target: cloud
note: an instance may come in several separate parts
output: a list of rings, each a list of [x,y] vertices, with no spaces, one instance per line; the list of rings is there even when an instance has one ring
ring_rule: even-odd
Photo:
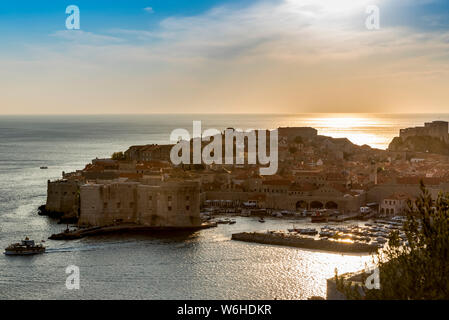
[[[447,110],[449,75],[448,61],[449,37],[448,31],[412,30],[406,26],[383,27],[375,32],[365,29],[365,4],[376,2],[369,0],[274,0],[254,3],[246,7],[236,9],[230,6],[220,6],[198,15],[167,17],[152,29],[112,29],[101,34],[79,31],[60,31],[51,35],[61,42],[28,48],[33,60],[2,64],[1,68],[5,78],[17,78],[21,73],[28,75],[18,82],[25,87],[40,83],[41,90],[32,95],[34,101],[39,101],[39,92],[48,92],[41,104],[67,105],[66,98],[73,89],[78,95],[73,107],[80,113],[92,110],[110,112],[125,110],[129,112],[218,112],[224,110],[231,112],[379,112],[418,111],[422,104],[429,110]],[[21,89],[10,83],[2,83],[7,97]],[[42,70],[46,70],[45,81],[41,80]]]
[[[145,7],[144,10],[145,11],[149,13],[154,13],[154,9],[152,7],[148,6],[149,7]]]

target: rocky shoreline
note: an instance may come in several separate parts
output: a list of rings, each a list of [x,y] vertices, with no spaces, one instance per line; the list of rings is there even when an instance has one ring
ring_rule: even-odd
[[[78,216],[74,213],[68,214],[63,212],[47,210],[46,206],[45,204],[38,207],[38,215],[43,216],[47,216],[52,219],[58,219],[58,223],[61,224],[74,224],[78,222]]]
[[[372,253],[377,251],[377,247],[373,245],[360,243],[350,243],[327,240],[319,240],[280,233],[272,232],[263,233],[257,232],[248,233],[247,231],[242,233],[238,233],[232,234],[232,240],[274,245],[278,245],[294,247],[307,249],[311,249],[343,253]]]

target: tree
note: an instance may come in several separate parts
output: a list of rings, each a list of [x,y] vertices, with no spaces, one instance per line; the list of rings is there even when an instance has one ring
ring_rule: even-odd
[[[116,160],[125,160],[125,156],[123,152],[114,152],[111,157],[111,159]]]
[[[380,289],[369,289],[351,286],[336,275],[337,287],[350,299],[376,299],[425,300],[449,299],[449,250],[449,193],[440,193],[434,203],[429,192],[421,181],[421,196],[413,203],[409,201],[407,219],[404,225],[404,229],[408,245],[402,246],[397,232],[393,232],[390,236],[388,246],[383,253],[378,255],[376,264],[379,269],[380,283]],[[368,275],[364,275],[362,283],[364,283]]]

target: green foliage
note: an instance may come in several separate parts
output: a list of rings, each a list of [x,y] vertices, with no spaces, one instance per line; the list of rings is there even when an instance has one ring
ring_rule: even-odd
[[[114,152],[111,157],[111,159],[116,160],[125,160],[125,156],[123,152]]]
[[[343,292],[350,299],[375,299],[426,300],[449,299],[449,194],[440,193],[434,203],[429,192],[421,182],[421,196],[413,203],[409,201],[409,207],[407,215],[407,220],[404,225],[405,234],[408,242],[408,246],[402,246],[397,232],[393,232],[390,236],[388,245],[381,254],[374,258],[380,271],[380,289],[362,289],[351,286],[336,275],[338,289]],[[364,275],[362,280],[363,284],[369,275]]]

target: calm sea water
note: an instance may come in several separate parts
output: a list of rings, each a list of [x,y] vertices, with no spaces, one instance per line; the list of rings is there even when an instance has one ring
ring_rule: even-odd
[[[239,231],[277,229],[286,229],[292,225],[292,221],[269,219],[264,225],[251,218],[238,218],[236,225],[225,225],[188,235],[166,236],[135,235],[102,237],[59,242],[47,240],[48,253],[33,257],[14,257],[0,256],[0,299],[110,299],[305,299],[313,295],[325,296],[326,278],[333,277],[335,267],[341,272],[356,271],[372,260],[370,256],[344,255],[230,241],[231,234]],[[346,115],[309,114],[305,115],[161,115],[94,116],[0,116],[0,248],[27,236],[37,240],[46,239],[50,234],[61,231],[64,227],[49,219],[37,215],[37,207],[46,202],[46,180],[60,178],[61,172],[79,169],[96,157],[106,157],[133,144],[168,143],[170,132],[175,128],[191,129],[193,120],[202,120],[203,128],[275,128],[279,126],[311,126],[317,128],[320,134],[348,138],[355,143],[385,148],[402,127],[418,125],[431,120],[449,120],[449,115]],[[71,264],[80,266],[81,289],[70,291],[65,288],[65,268]],[[49,170],[39,170],[44,164]]]

